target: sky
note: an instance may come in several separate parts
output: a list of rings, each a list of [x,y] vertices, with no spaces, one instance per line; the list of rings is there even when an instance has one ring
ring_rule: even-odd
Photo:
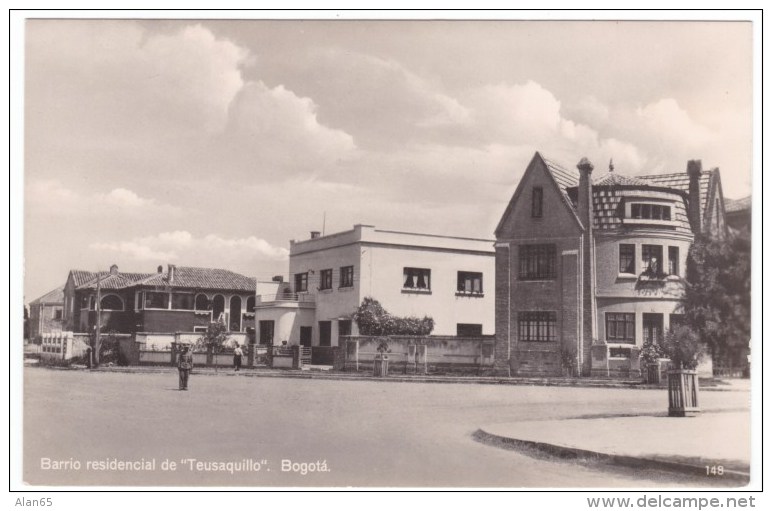
[[[70,269],[105,270],[116,263],[122,271],[149,272],[168,264],[225,268],[264,280],[287,272],[289,239],[307,239],[310,231],[339,232],[360,223],[386,229],[491,239],[496,225],[535,151],[569,167],[588,156],[600,175],[613,157],[615,171],[627,175],[685,172],[687,159],[701,159],[705,168],[720,167],[725,198],[740,198],[750,194],[752,155],[752,25],[746,22],[591,22],[462,21],[38,20],[25,22],[24,181],[25,303],[64,283]]]

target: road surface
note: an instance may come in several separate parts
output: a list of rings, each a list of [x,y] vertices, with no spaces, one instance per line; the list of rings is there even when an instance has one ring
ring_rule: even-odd
[[[674,479],[673,475],[606,469],[550,459],[540,459],[476,442],[472,434],[483,424],[598,414],[658,413],[667,410],[666,390],[458,384],[439,384],[275,378],[223,375],[192,375],[189,392],[177,391],[177,373],[145,374],[54,370],[27,367],[24,376],[24,481],[33,485],[226,486],[311,486],[571,488],[640,488],[695,484],[694,480]],[[703,392],[701,404],[705,410],[747,406],[746,392]]]

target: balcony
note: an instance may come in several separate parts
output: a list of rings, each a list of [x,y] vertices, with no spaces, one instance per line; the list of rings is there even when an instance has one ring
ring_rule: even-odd
[[[315,294],[303,293],[279,292],[274,294],[260,295],[256,295],[256,307],[265,306],[272,306],[280,304],[306,304],[315,305],[316,298]]]

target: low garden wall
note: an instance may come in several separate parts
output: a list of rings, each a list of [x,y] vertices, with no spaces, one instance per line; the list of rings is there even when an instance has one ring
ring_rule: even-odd
[[[492,374],[493,366],[493,356],[494,336],[467,337],[451,336],[342,336],[340,342],[341,348],[334,366],[342,366],[345,371],[363,371],[372,372],[375,358],[379,355],[377,348],[384,340],[389,346],[389,370],[390,374],[443,374],[448,373],[478,375]]]

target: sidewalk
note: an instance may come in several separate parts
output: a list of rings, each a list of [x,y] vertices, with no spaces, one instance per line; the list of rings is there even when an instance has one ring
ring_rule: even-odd
[[[750,413],[733,411],[721,412],[712,411],[685,418],[673,418],[666,415],[600,417],[494,424],[481,427],[476,438],[509,447],[533,449],[563,458],[592,459],[641,469],[646,468],[679,472],[743,482],[748,482],[750,470]],[[706,474],[706,467],[722,467],[723,475]]]
[[[258,367],[243,367],[239,373],[228,367],[195,367],[193,375],[257,377],[338,380],[344,381],[363,380],[397,383],[401,382],[482,384],[585,387],[645,389],[664,388],[664,386],[648,385],[639,380],[551,377],[518,377],[400,374],[390,374],[386,377],[374,377],[370,372],[338,372],[316,368],[300,370],[276,369],[262,366]],[[72,366],[67,368],[48,367],[52,369],[147,374],[176,373],[177,369],[170,366],[103,366],[97,369],[89,369],[84,366]],[[750,380],[700,380],[700,391],[748,391],[750,387]]]

